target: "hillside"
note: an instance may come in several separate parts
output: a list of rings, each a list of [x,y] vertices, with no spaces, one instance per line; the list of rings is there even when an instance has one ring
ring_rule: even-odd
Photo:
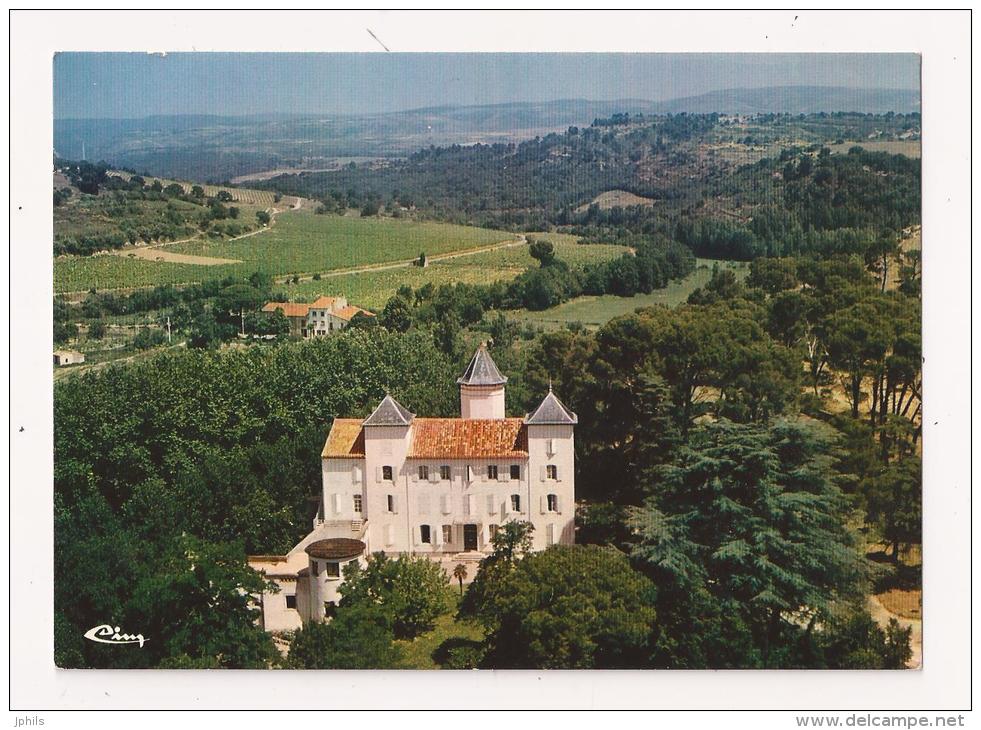
[[[153,116],[140,119],[55,119],[54,144],[57,155],[78,159],[105,160],[115,166],[159,176],[215,182],[272,170],[330,169],[350,162],[403,157],[423,147],[515,142],[617,114],[714,113],[807,113],[846,111],[865,113],[907,113],[919,111],[918,92],[908,90],[854,89],[835,87],[777,87],[754,89],[736,89],[665,101],[630,99],[599,101],[578,99],[486,105],[432,107],[390,113],[363,115],[268,115],[245,117],[193,115],[179,116]]]

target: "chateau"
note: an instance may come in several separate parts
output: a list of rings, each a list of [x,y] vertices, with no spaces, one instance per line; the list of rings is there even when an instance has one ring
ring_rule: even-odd
[[[521,419],[505,416],[505,378],[484,345],[480,346],[459,379],[460,418],[419,418],[388,394],[366,419],[335,419],[322,452],[323,489],[320,508],[311,532],[285,556],[251,556],[248,563],[278,585],[281,592],[262,594],[261,601],[264,629],[271,631],[294,629],[307,622],[322,620],[338,602],[344,565],[378,551],[424,555],[439,561],[448,574],[461,562],[467,565],[470,578],[476,574],[477,564],[491,549],[491,539],[502,524],[515,519],[533,524],[533,550],[541,550],[554,543],[574,543],[574,429],[578,419],[550,389],[538,407]]]

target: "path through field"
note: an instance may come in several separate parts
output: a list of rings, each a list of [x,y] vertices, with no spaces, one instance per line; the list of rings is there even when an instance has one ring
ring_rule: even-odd
[[[206,266],[242,263],[237,259],[201,256],[176,253],[164,250],[168,247],[200,240],[204,234],[203,230],[188,238],[119,249],[108,252],[113,255],[152,261],[160,261],[183,264],[202,265]],[[252,231],[229,238],[227,242],[236,241],[264,233],[272,229],[276,222],[278,214],[301,209],[303,204],[303,198],[296,197],[288,207],[282,209],[275,207],[269,208],[270,218],[269,224]]]
[[[431,263],[470,256],[491,251],[510,248],[527,244],[527,238],[522,234],[518,234],[518,239],[471,248],[466,250],[434,255],[427,257],[427,261]],[[354,274],[368,273],[409,267],[415,265],[418,259],[413,258],[398,261],[379,264],[373,264],[350,268],[333,270],[319,273],[321,279]],[[285,283],[294,279],[293,275],[273,278],[276,283]],[[304,274],[297,276],[299,281],[308,281],[313,279],[314,274]]]

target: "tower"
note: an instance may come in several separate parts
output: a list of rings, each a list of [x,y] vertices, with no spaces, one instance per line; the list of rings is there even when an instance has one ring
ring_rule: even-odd
[[[465,419],[505,419],[505,385],[507,378],[501,374],[488,351],[485,343],[481,343],[464,372],[457,380],[460,387],[461,417]]]

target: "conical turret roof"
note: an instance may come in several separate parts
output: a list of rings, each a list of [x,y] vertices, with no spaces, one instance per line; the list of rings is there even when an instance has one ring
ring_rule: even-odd
[[[409,425],[414,417],[414,414],[409,411],[389,395],[386,395],[376,408],[363,423],[364,426],[405,426]]]
[[[524,422],[530,425],[574,425],[578,423],[578,416],[565,406],[552,391],[550,387],[547,395],[536,409],[531,413],[527,415]]]
[[[502,385],[507,382],[507,377],[502,375],[488,351],[485,343],[481,343],[464,372],[457,380],[458,384],[476,386],[487,386]]]

